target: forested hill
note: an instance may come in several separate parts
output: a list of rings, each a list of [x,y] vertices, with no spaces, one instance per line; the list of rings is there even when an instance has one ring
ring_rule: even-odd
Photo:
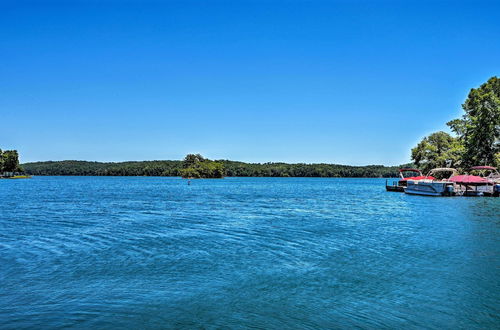
[[[320,164],[256,163],[248,163],[225,160],[216,160],[224,165],[225,176],[276,177],[394,177],[398,175],[398,166],[387,167],[379,165],[359,166],[353,166],[329,164]],[[107,162],[69,161],[52,161],[27,163],[23,164],[25,171],[32,175],[65,175],[88,176],[179,176],[184,162],[171,160],[157,161],[134,161],[114,163]]]

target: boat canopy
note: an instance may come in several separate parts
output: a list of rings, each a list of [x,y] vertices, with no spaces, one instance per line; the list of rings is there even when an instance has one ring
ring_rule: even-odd
[[[406,180],[417,181],[420,180],[435,180],[435,177],[431,176],[426,176],[420,175],[422,176],[410,177],[403,179]]]
[[[432,169],[431,172],[438,172],[451,171],[453,172],[458,171],[456,169],[452,168],[434,168],[436,169]]]
[[[420,170],[412,168],[403,168],[399,170],[401,179],[401,181],[414,180],[420,180],[423,178]],[[405,177],[403,173],[405,173],[406,172],[413,172],[418,173],[418,176]]]
[[[489,183],[489,181],[483,177],[471,175],[457,175],[452,177],[448,180],[456,183],[475,184],[485,184]]]
[[[491,166],[475,166],[470,168],[472,169],[470,170],[496,170],[496,168]]]
[[[450,177],[459,175],[459,173],[456,169],[452,168],[434,168],[426,175],[429,177],[431,177],[437,173],[444,172],[451,172],[451,173]]]
[[[452,168],[435,168],[430,171],[429,174],[433,173],[444,172],[452,172],[454,176],[455,175],[458,175],[458,171],[456,169]]]

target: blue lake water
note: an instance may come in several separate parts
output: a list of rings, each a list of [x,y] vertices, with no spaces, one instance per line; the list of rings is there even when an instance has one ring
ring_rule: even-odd
[[[263,178],[228,178],[221,180],[194,180],[190,186],[178,178],[138,177],[36,177],[30,180],[0,180],[0,328],[21,328],[250,328],[283,329],[352,328],[500,328],[500,198],[432,198],[385,192],[383,179]]]

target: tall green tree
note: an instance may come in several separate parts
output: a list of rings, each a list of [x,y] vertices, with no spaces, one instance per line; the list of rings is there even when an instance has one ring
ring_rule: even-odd
[[[3,165],[3,171],[8,172],[13,172],[22,170],[19,164],[19,156],[17,150],[7,150],[2,153]]]
[[[447,123],[450,128],[457,134],[464,146],[463,161],[463,165],[467,167],[475,165],[495,165],[500,166],[500,79],[496,77],[492,77],[478,88],[471,89],[466,100],[462,106],[465,113],[462,118],[453,120]]]
[[[461,158],[464,148],[459,138],[454,137],[447,133],[441,131],[432,134],[422,140],[411,152],[411,156],[416,165],[426,172],[433,168],[450,166],[455,167],[461,167]]]
[[[180,171],[181,176],[185,178],[221,178],[225,176],[224,166],[222,163],[210,160],[205,158],[199,154],[188,154],[183,161],[183,167]]]
[[[204,161],[206,160],[202,155],[198,154],[189,154],[187,155],[186,155],[183,161],[183,167],[186,168],[192,167],[199,163]]]

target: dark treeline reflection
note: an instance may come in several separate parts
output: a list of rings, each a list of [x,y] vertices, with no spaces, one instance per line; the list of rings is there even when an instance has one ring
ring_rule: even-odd
[[[248,163],[225,160],[216,160],[224,164],[225,176],[272,177],[394,177],[398,175],[398,166],[389,167],[380,165],[356,166],[329,164],[307,164],[299,163],[295,164],[281,163]],[[54,161],[27,163],[23,164],[25,171],[33,175],[65,175],[88,176],[180,176],[183,165],[182,161],[163,160],[159,161],[134,161],[113,163],[82,161]]]

